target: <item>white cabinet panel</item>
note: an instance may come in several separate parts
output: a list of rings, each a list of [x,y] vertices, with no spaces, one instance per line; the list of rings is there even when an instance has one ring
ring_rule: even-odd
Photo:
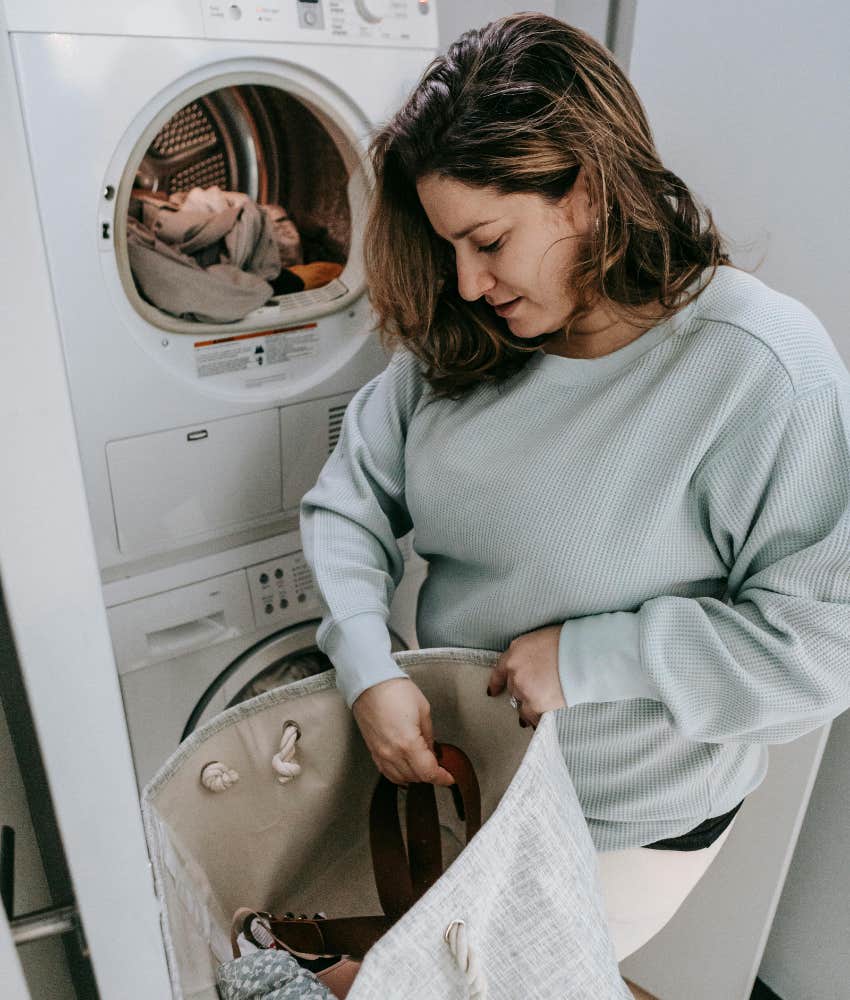
[[[255,630],[255,624],[245,570],[240,571],[110,608],[107,612],[119,673],[124,674],[148,665],[211,646]]]
[[[203,536],[233,526],[242,525],[281,511],[281,479],[279,429],[276,409],[110,442],[106,448],[120,548],[123,552],[158,550],[185,539]]]
[[[283,482],[283,502],[285,511],[297,508],[304,494],[314,485],[323,466],[338,439],[343,413],[354,393],[282,407],[280,411]]]

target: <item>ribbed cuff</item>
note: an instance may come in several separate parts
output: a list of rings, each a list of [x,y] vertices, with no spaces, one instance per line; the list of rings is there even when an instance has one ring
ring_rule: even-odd
[[[614,612],[565,621],[561,631],[559,641],[559,675],[567,706],[593,702],[609,702],[640,698],[662,701],[660,690],[641,667],[639,623],[639,612]]]
[[[335,667],[337,686],[350,708],[364,690],[385,680],[408,677],[396,664],[391,655],[391,641],[386,622],[379,613],[367,612],[344,619],[336,624],[319,644]]]

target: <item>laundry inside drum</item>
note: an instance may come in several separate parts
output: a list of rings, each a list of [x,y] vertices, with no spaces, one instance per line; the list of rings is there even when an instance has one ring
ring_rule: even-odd
[[[306,648],[275,658],[271,664],[252,676],[229,700],[226,707],[230,708],[247,700],[274,689],[334,668],[332,662],[317,646],[312,645]],[[406,644],[394,631],[390,630],[391,651],[396,652],[408,649]]]
[[[228,708],[283,685],[332,669],[333,665],[326,655],[315,646],[307,650],[285,656],[280,659],[249,680],[228,702]]]
[[[131,188],[127,218],[127,254],[134,287],[141,300],[167,316],[199,323],[237,323],[269,303],[289,310],[341,297],[348,291],[341,279],[351,248],[352,218],[348,195],[350,174],[339,148],[341,130],[332,133],[317,113],[302,101],[276,86],[252,84],[219,88],[180,107],[160,129],[142,156]]]

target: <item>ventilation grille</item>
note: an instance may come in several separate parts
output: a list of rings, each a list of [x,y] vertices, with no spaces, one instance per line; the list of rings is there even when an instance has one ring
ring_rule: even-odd
[[[332,453],[339,439],[344,413],[347,405],[340,405],[329,408],[328,414],[329,420],[329,441],[328,454]]]
[[[204,188],[217,185],[225,191],[228,186],[228,172],[224,154],[218,153],[176,174],[171,178],[169,186],[171,193],[178,191],[187,191],[195,187],[200,187]]]
[[[225,190],[230,190],[233,182],[232,169],[233,138],[219,130],[213,98],[207,96],[178,110],[155,136],[142,163],[135,185],[169,195],[196,187],[206,188],[216,185]]]
[[[214,146],[217,141],[216,133],[199,103],[195,102],[177,111],[152,141],[151,150],[159,156],[171,156],[178,153],[185,153],[187,149],[194,149],[200,146]]]

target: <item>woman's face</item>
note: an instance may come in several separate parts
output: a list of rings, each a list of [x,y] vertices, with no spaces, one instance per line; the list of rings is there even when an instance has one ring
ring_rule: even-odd
[[[416,184],[420,201],[436,234],[454,247],[459,295],[471,302],[482,297],[507,323],[512,333],[519,338],[531,338],[561,330],[574,303],[569,290],[569,278],[589,223],[588,202],[581,176],[569,194],[555,205],[538,194],[522,193],[503,194],[490,187],[477,187],[429,173]]]

